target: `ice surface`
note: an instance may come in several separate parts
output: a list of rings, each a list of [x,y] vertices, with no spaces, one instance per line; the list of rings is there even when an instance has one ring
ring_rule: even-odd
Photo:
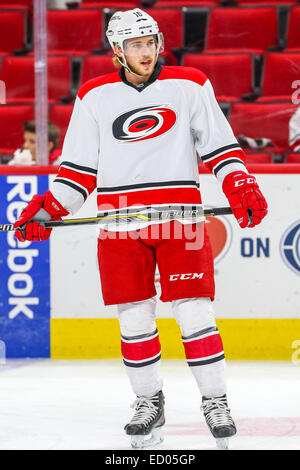
[[[121,360],[47,360],[8,360],[0,368],[0,449],[51,450],[78,449],[83,450],[112,449],[116,450],[131,449],[123,428],[133,414],[130,405],[135,398],[132,392]],[[300,450],[300,366],[290,362],[228,361],[227,366],[229,405],[239,433],[230,440],[230,449],[235,450],[279,450]],[[164,360],[162,364],[166,410],[165,440],[158,449],[215,450],[215,441],[209,432],[200,411],[200,395],[192,374],[183,360]]]

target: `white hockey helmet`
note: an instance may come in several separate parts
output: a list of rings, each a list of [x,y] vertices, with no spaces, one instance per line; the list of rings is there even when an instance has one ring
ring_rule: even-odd
[[[154,35],[157,43],[157,52],[156,61],[160,52],[164,51],[163,39],[163,35],[160,31],[157,23],[149,14],[138,8],[122,12],[120,11],[115,12],[109,21],[106,33],[107,38],[114,52],[116,52],[117,47],[121,53],[123,62],[118,58],[121,65],[131,72],[126,62],[125,55],[125,41],[128,39],[146,36],[150,35]]]

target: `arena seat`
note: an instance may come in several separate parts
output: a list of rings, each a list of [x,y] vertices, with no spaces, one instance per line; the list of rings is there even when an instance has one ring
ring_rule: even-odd
[[[90,0],[84,0],[79,4],[79,8],[83,9],[92,8],[107,8],[120,10],[124,10],[138,8],[143,8],[141,0],[122,1],[122,0],[116,1],[118,0],[108,0],[104,1]]]
[[[13,10],[18,11],[22,11],[27,14],[29,12],[30,8],[25,5],[19,4],[1,4],[0,2],[0,11],[1,13],[6,10],[13,11]]]
[[[289,120],[298,107],[290,102],[286,103],[276,103],[233,103],[229,115],[229,121],[234,133],[237,138],[241,135],[253,138],[268,138],[273,142],[274,146],[263,149],[263,151],[269,150],[275,153],[282,153],[286,152],[288,148],[289,128]],[[256,149],[253,153],[257,153]]]
[[[252,53],[234,53],[232,54],[188,54],[184,56],[183,65],[191,67],[196,67],[205,73],[211,81],[217,100],[224,102],[231,102],[241,100],[243,95],[250,94],[253,90],[253,69],[254,58]]]
[[[26,30],[25,19],[25,12],[20,10],[16,11],[4,11],[6,10],[0,12],[0,50],[2,54],[7,53],[13,53],[17,49],[24,49],[25,45]]]
[[[22,105],[18,106],[4,105],[0,105],[0,122],[6,124],[0,126],[0,149],[12,149],[14,150],[20,147],[23,143],[23,132],[22,123],[27,120],[34,120],[34,107],[31,105]]]
[[[188,7],[186,8],[192,7],[196,8],[197,7],[210,7],[217,6],[221,3],[217,0],[185,0],[158,0],[155,4],[155,8],[178,7]]]
[[[114,72],[118,70],[113,64],[111,55],[107,56],[101,55],[99,56],[95,55],[91,55],[83,57],[82,65],[80,81],[80,86],[85,82],[97,76]]]
[[[236,0],[236,4],[239,6],[249,6],[247,5],[256,6],[272,6],[279,5],[277,6],[285,5],[289,6],[291,5],[295,5],[297,2],[297,0]]]
[[[172,49],[181,49],[184,44],[184,14],[181,8],[171,8],[169,9],[157,9],[145,10],[157,21],[160,30],[164,36],[164,47],[165,51],[160,55],[166,59],[166,63],[170,65],[176,65],[178,62],[174,54],[173,53]]]
[[[52,54],[70,54],[79,56],[91,53],[95,49],[100,49],[103,44],[103,14],[102,10],[85,10],[77,9],[75,10],[49,10],[47,13],[48,37],[48,52]]]
[[[300,153],[288,153],[286,156],[285,163],[299,163],[300,165]]]
[[[267,164],[272,163],[273,160],[272,155],[271,153],[266,152],[264,153],[246,153],[246,165],[249,164]]]
[[[59,128],[60,132],[60,140],[58,146],[59,149],[61,149],[63,144],[64,138],[68,127],[72,112],[74,106],[70,105],[57,105],[53,104],[55,105],[50,106],[49,116],[49,120]]]
[[[262,55],[269,47],[277,45],[277,10],[274,6],[269,8],[214,8],[210,11],[207,31],[204,52],[233,52],[250,51]]]
[[[282,52],[278,53],[270,53],[266,55],[264,68],[262,76],[262,96],[256,101],[272,101],[277,100],[286,101],[290,101],[293,91],[292,85],[297,79],[300,84],[300,73],[299,75],[300,67],[300,49],[298,53],[286,53]],[[284,74],[280,72],[284,70]],[[279,80],[278,74],[280,74],[280,78]]]
[[[288,22],[287,31],[287,42],[285,51],[287,52],[300,51],[300,26],[299,28],[300,22],[300,6],[296,6],[291,8],[290,9],[289,18]]]
[[[34,57],[21,57],[9,56],[3,58],[0,73],[0,79],[4,81],[6,85],[6,100],[8,103],[15,102],[30,102],[34,101]],[[71,82],[71,68],[70,57],[59,56],[57,57],[48,57],[48,97],[49,101],[60,101],[61,96],[66,96],[70,94]]]
[[[32,7],[33,5],[33,0],[19,0],[15,2],[14,2],[7,0],[0,0],[0,9],[4,9],[5,8],[10,9],[14,9],[23,8],[28,9]]]
[[[33,6],[33,0],[17,0],[16,2],[7,0],[0,0],[0,7],[2,7],[2,5],[16,5],[29,6],[27,7]]]

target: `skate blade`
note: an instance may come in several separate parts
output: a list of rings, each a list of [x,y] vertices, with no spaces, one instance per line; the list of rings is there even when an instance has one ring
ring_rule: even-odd
[[[131,438],[131,446],[136,449],[141,449],[146,447],[153,446],[157,445],[163,442],[163,438],[162,429],[160,428],[154,428],[152,431],[150,438],[147,439],[147,436],[141,435],[132,435]]]
[[[220,450],[228,450],[229,437],[225,438],[217,438],[216,441],[217,449]]]

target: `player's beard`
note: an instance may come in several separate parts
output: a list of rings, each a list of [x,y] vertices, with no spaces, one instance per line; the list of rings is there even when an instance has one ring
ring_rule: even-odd
[[[149,78],[152,74],[154,70],[155,65],[155,61],[154,58],[148,57],[150,58],[147,58],[142,61],[141,62],[147,62],[148,60],[152,60],[151,66],[147,69],[146,70],[140,62],[139,62],[137,65],[130,63],[130,60],[127,59],[127,64],[132,72],[142,77]]]

